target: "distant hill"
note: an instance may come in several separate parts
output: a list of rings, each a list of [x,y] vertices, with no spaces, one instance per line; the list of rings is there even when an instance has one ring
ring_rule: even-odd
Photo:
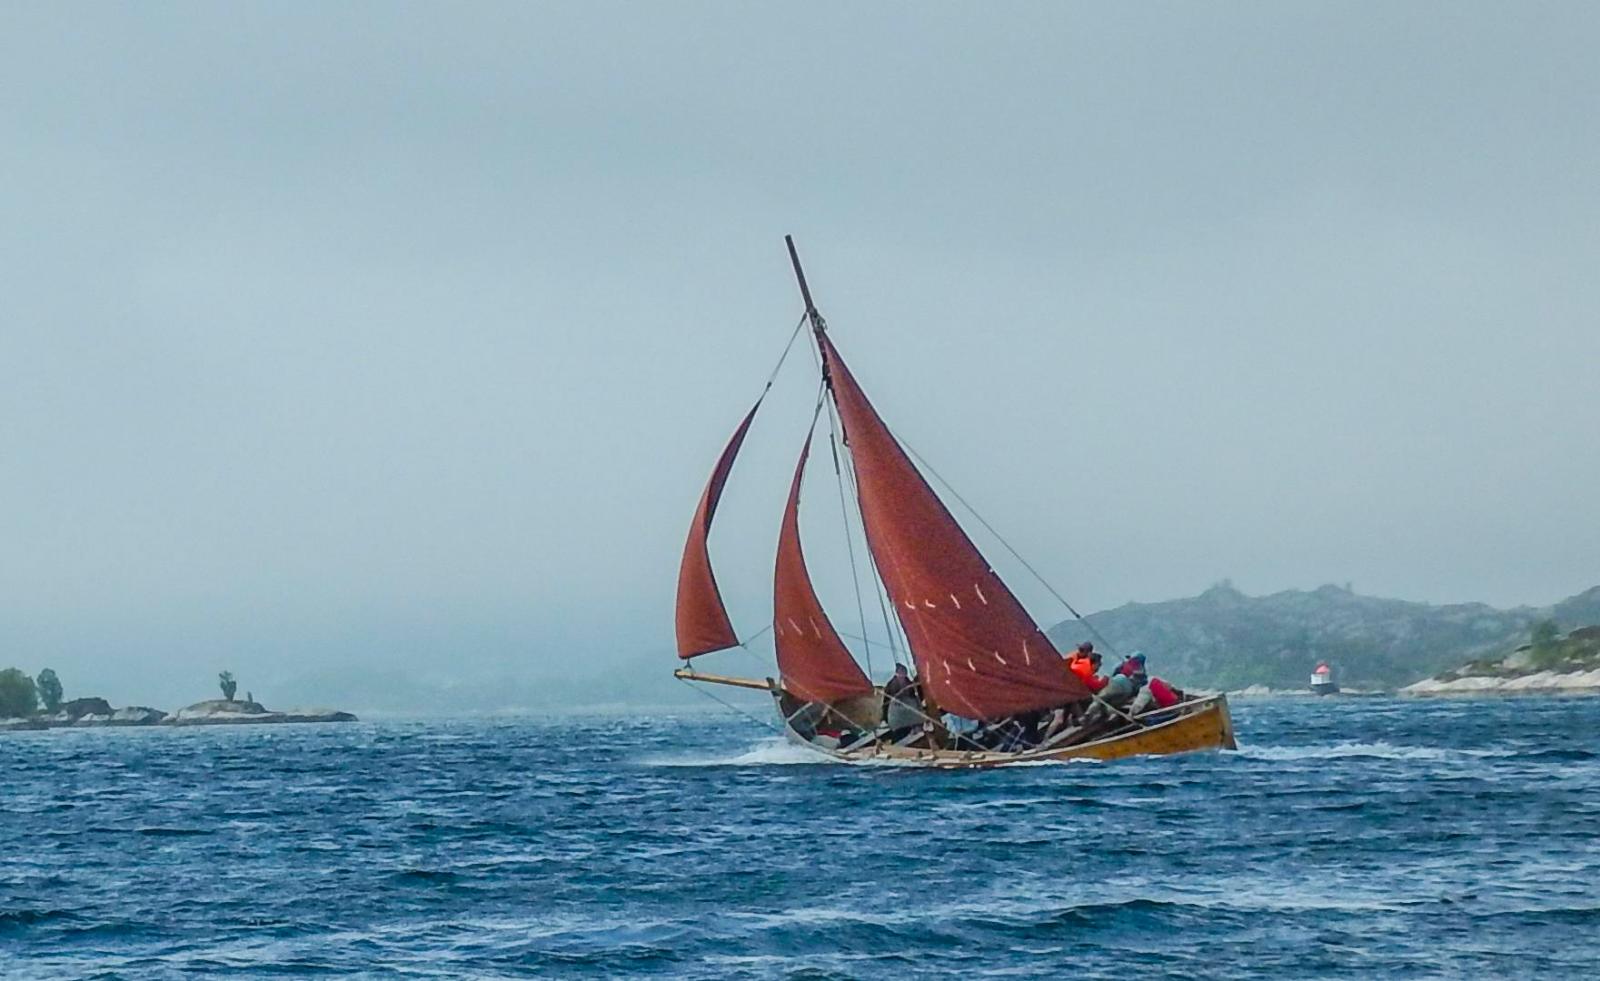
[[[1088,616],[1088,621],[1121,653],[1137,648],[1146,652],[1156,673],[1195,687],[1237,688],[1259,683],[1276,688],[1302,688],[1318,660],[1332,663],[1342,686],[1358,688],[1396,688],[1526,640],[1533,623],[1552,618],[1564,629],[1600,623],[1600,585],[1548,607],[1501,610],[1482,603],[1439,605],[1361,595],[1331,584],[1310,591],[1292,590],[1251,598],[1224,582],[1195,597],[1155,603],[1134,603]],[[1049,629],[1049,636],[1062,649],[1092,636],[1076,621],[1065,621]]]

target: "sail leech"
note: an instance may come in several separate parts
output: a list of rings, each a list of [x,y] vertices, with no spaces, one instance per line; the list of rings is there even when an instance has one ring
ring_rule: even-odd
[[[762,401],[758,399],[740,423],[719,457],[697,506],[680,563],[675,612],[675,626],[678,656],[686,660],[702,654],[737,646],[739,642],[724,604],[710,561],[708,537],[721,494],[746,435]]]
[[[1087,688],[1065,669],[1057,651],[958,524],[890,432],[824,331],[815,331],[833,397],[846,436],[868,545],[931,697],[939,707],[975,718],[996,718],[1058,705],[1088,696]],[[979,602],[965,605],[935,602],[969,587]],[[966,672],[950,672],[950,660],[969,668]]]

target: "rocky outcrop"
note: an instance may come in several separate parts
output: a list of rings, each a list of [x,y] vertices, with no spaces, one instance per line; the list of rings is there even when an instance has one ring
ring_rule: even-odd
[[[176,726],[257,724],[340,722],[355,722],[359,720],[353,713],[324,709],[313,709],[293,712],[270,712],[258,714],[219,714],[208,716],[167,719],[164,724]]]
[[[115,710],[105,724],[115,726],[126,726],[151,725],[159,723],[167,717],[167,713],[157,709],[141,706],[130,706]]]
[[[197,725],[257,724],[326,722],[353,722],[358,720],[352,713],[326,709],[299,710],[288,712],[273,712],[256,702],[228,700],[209,700],[180,709],[163,720],[164,724],[178,726]]]
[[[64,703],[57,712],[37,717],[39,728],[115,726],[153,725],[166,718],[166,712],[137,705],[114,710],[105,699],[96,697],[77,699]]]
[[[36,716],[24,719],[0,719],[0,732],[25,731],[59,728],[123,727],[159,725],[188,726],[197,725],[268,724],[330,722],[353,722],[358,720],[352,713],[328,709],[299,710],[286,712],[271,711],[255,701],[210,700],[194,704],[169,715],[161,710],[142,706],[131,706],[113,710],[104,699],[77,699],[63,705],[60,711],[47,716]]]
[[[114,712],[107,699],[96,697],[88,697],[75,699],[62,703],[58,712],[51,719],[61,717],[70,722],[74,722],[86,716],[109,716]]]
[[[1524,675],[1502,676],[1469,675],[1450,679],[1432,678],[1417,682],[1401,690],[1402,694],[1424,696],[1448,695],[1585,694],[1600,694],[1600,667],[1592,670],[1571,672],[1539,671]]]
[[[270,713],[262,704],[253,701],[239,700],[214,699],[204,701],[182,708],[168,716],[167,721],[174,724],[185,721],[208,718],[257,716]]]

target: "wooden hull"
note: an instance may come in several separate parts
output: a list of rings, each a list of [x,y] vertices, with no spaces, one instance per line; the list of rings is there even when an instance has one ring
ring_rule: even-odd
[[[1139,755],[1161,755],[1200,751],[1232,750],[1237,748],[1226,696],[1219,695],[1187,703],[1168,712],[1179,712],[1176,717],[1132,731],[1076,745],[1012,752],[942,750],[878,745],[843,751],[820,746],[790,729],[789,734],[794,741],[830,758],[856,763],[876,762],[914,766],[955,769],[980,768],[1083,758],[1109,760]]]
[[[789,739],[828,758],[854,763],[876,763],[952,769],[981,768],[1082,758],[1108,760],[1141,755],[1163,755],[1202,751],[1232,750],[1237,748],[1229,707],[1224,694],[1195,699],[1168,709],[1155,710],[1140,717],[1141,727],[1086,742],[1014,752],[983,750],[968,751],[875,743],[858,748],[834,749],[805,737],[793,724],[807,704],[786,693],[774,679],[737,678],[699,673],[681,667],[674,675],[682,680],[769,691]],[[882,690],[878,688],[873,694],[828,708],[864,731],[874,731],[881,723]],[[931,737],[918,733],[911,741],[927,743]]]

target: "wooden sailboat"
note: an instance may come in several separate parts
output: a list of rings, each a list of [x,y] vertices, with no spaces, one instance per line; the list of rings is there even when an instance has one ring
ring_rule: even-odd
[[[770,692],[785,735],[823,755],[852,762],[881,761],[936,767],[982,767],[1080,757],[1097,759],[1236,748],[1225,696],[1192,699],[1135,717],[1103,703],[1066,667],[1061,655],[971,541],[875,410],[834,344],[812,298],[792,240],[786,239],[821,365],[823,389],[812,424],[829,401],[840,430],[840,463],[851,479],[871,563],[916,668],[920,690],[911,726],[904,725],[904,703],[896,730],[886,727],[884,690],[867,676],[839,635],[814,591],[801,546],[798,521],[801,485],[813,439],[808,435],[795,470],[781,525],[774,574],[773,631],[778,677],[754,679],[699,672],[691,659],[740,646],[712,570],[707,540],[724,485],[765,394],[746,414],[718,459],[696,509],[681,563],[675,608],[680,679]],[[989,738],[1017,721],[1096,704],[1096,725],[1066,725],[1044,738],[1011,741]],[[977,726],[978,735],[952,731],[955,718]]]

